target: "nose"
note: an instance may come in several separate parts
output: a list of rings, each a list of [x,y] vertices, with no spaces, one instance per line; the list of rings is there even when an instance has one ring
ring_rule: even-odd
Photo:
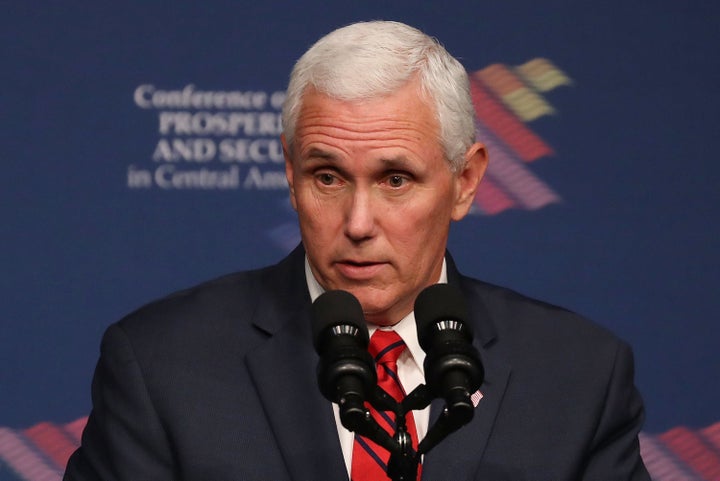
[[[373,204],[371,193],[367,190],[363,188],[356,188],[353,192],[347,206],[345,225],[345,235],[356,243],[370,238],[375,235],[376,225],[376,213]]]

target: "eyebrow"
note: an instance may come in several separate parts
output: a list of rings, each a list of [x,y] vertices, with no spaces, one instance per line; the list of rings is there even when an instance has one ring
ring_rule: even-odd
[[[343,172],[345,167],[339,156],[333,153],[317,147],[311,147],[305,155],[303,162],[305,168],[314,168],[319,164],[327,163],[327,167],[331,167]],[[378,159],[379,169],[385,172],[390,171],[417,171],[418,168],[422,169],[422,166],[418,167],[417,162],[414,162],[405,155],[400,154],[396,157],[382,157]]]
[[[305,169],[315,169],[319,167],[325,167],[337,169],[340,169],[342,164],[338,156],[328,151],[317,148],[311,148],[307,153],[300,158],[301,165]]]
[[[326,151],[322,150],[318,148],[311,148],[309,152],[308,152],[306,156],[307,160],[320,159],[324,160],[333,161],[333,162],[337,161],[337,156]]]
[[[387,167],[391,168],[398,167],[396,168],[406,167],[414,163],[404,155],[400,155],[396,157],[386,158],[380,158],[379,161]],[[309,150],[306,156],[307,160],[319,159],[334,162],[339,161],[338,157],[334,154],[315,147]]]
[[[386,168],[391,169],[407,169],[414,165],[414,163],[410,159],[403,155],[392,158],[383,158],[379,160],[384,164]]]

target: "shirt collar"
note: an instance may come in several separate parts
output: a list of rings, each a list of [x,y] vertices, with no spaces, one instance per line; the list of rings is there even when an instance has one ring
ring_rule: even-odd
[[[394,330],[403,340],[407,346],[407,350],[420,371],[424,373],[423,364],[426,355],[419,344],[414,313],[412,311],[395,325],[381,328],[388,330]],[[325,291],[314,276],[310,268],[308,259],[306,255],[305,260],[305,276],[312,302]],[[445,257],[444,257],[440,276],[437,283],[447,283],[447,269]],[[375,325],[367,323],[370,337],[379,327]]]

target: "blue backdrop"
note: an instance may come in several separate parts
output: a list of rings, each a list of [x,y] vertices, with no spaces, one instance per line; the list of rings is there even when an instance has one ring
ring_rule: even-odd
[[[89,413],[89,386],[102,332],[108,324],[153,298],[227,272],[271,263],[283,256],[297,239],[295,220],[283,188],[277,146],[277,110],[293,63],[320,35],[351,21],[379,18],[401,20],[436,36],[473,73],[497,64],[505,67],[552,108],[526,118],[513,114],[518,124],[552,150],[520,161],[525,176],[555,196],[532,207],[517,200],[496,211],[479,206],[475,214],[453,227],[450,248],[464,273],[579,311],[616,332],[635,347],[638,383],[647,404],[646,432],[659,432],[681,425],[699,428],[720,421],[719,278],[720,164],[715,157],[720,112],[719,3],[707,1],[605,2],[546,1],[340,2],[214,2],[17,2],[5,5],[0,17],[2,174],[0,197],[2,275],[0,305],[0,425],[18,429],[42,421],[67,422]],[[544,90],[521,67],[534,59],[547,59],[554,82]],[[497,170],[494,184],[502,186],[510,174]],[[512,146],[513,139],[500,133],[495,142]],[[497,89],[495,99],[514,101]]]

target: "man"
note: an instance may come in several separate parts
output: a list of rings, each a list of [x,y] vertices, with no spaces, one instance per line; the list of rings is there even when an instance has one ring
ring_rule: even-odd
[[[465,70],[437,42],[413,28],[395,22],[367,22],[339,29],[320,40],[298,61],[292,73],[283,114],[283,142],[291,202],[298,214],[303,244],[279,264],[260,270],[229,275],[146,306],[107,329],[93,385],[93,407],[80,449],[70,458],[65,480],[107,479],[280,480],[388,479],[382,475],[368,475],[360,460],[364,447],[339,422],[336,407],[320,395],[314,373],[319,358],[312,348],[309,307],[324,290],[343,289],[359,299],[371,333],[393,331],[401,338],[396,372],[406,393],[423,381],[423,352],[418,345],[412,304],[423,288],[442,281],[460,288],[470,308],[469,320],[486,373],[472,421],[431,450],[422,460],[422,480],[648,480],[640,455],[637,436],[643,420],[642,403],[634,385],[631,349],[602,328],[566,311],[460,275],[446,250],[450,223],[466,216],[487,164],[486,150],[475,139],[473,112]],[[413,412],[412,425],[421,440],[443,407],[439,401],[429,409]]]

